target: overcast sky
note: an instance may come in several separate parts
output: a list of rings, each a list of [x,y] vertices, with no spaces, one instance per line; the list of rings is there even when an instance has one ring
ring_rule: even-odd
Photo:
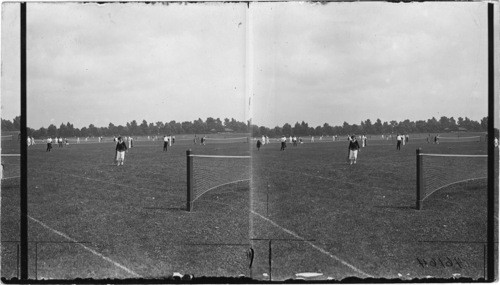
[[[397,120],[415,120],[441,116],[466,117],[477,120],[487,115],[487,30],[486,3],[331,3],[326,5],[284,2],[280,3],[252,3],[248,11],[246,3],[148,5],[139,3],[97,5],[72,3],[28,3],[28,126],[33,128],[70,122],[79,128],[91,124],[102,126],[124,124],[129,121],[145,119],[149,122],[233,117],[240,121],[251,117],[255,124],[271,127],[304,120],[311,125],[355,123],[368,119]],[[2,3],[2,118],[11,119],[19,114],[19,4]]]

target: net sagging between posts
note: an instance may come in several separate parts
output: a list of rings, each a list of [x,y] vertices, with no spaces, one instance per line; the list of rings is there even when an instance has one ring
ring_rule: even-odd
[[[469,155],[447,154],[429,154],[421,153],[417,149],[417,209],[423,208],[423,201],[435,192],[446,187],[459,183],[487,178],[487,155]]]
[[[251,173],[250,156],[233,156],[211,155],[194,155],[188,150],[187,155],[188,165],[187,163],[188,171],[187,169],[188,178],[187,211],[191,210],[194,202],[204,194],[219,187],[244,181],[249,181]]]
[[[248,137],[239,137],[237,138],[206,138],[206,142],[209,143],[244,143],[248,142]]]

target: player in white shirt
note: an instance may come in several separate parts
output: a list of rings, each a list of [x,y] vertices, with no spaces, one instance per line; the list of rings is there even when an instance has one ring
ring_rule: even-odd
[[[52,148],[52,138],[48,137],[46,143],[47,141],[47,147],[46,152],[50,152]]]
[[[396,138],[397,140],[397,150],[400,150],[402,141],[402,136],[398,134]]]
[[[286,137],[284,136],[282,136],[281,141],[281,146],[280,151],[284,151],[286,147]]]
[[[164,142],[163,147],[163,151],[166,152],[168,150],[169,138],[166,136],[164,136],[163,140]]]

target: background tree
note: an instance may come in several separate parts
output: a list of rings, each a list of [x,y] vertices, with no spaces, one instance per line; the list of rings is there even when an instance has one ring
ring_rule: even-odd
[[[10,120],[1,119],[1,129],[4,131],[16,131],[13,124]],[[16,130],[19,131],[19,129]]]
[[[286,135],[284,136],[289,136],[293,135],[292,128],[290,124],[286,123],[285,123],[282,128],[282,134]]]
[[[57,127],[55,125],[51,124],[47,129],[47,136],[52,137],[52,138],[57,136]]]

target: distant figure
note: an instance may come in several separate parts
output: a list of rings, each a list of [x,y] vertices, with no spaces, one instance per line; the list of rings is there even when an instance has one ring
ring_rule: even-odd
[[[430,143],[430,134],[428,134],[428,137],[426,139],[427,143]]]
[[[349,156],[350,164],[352,165],[353,163],[356,164],[358,152],[360,148],[358,141],[357,141],[355,136],[353,135],[349,143]]]
[[[63,141],[62,137],[59,137],[58,140],[58,145],[59,147],[63,147]]]
[[[77,137],[77,144],[80,144],[80,139],[81,138]]]
[[[264,135],[263,134],[261,144],[264,145],[266,144],[266,140]]]
[[[169,142],[168,137],[165,135],[163,139],[164,141],[163,147],[163,151],[166,152],[168,150],[168,146]]]
[[[28,135],[27,140],[27,145],[30,146],[31,146],[31,139]]]
[[[311,136],[311,141],[313,144],[314,140],[314,136]]]
[[[439,144],[439,135],[436,135],[434,138],[434,144]]]
[[[65,145],[68,146],[69,144],[69,142],[67,138],[65,138]]]
[[[284,136],[282,136],[281,141],[281,146],[280,151],[284,151],[286,147],[286,137]]]
[[[402,141],[402,142],[403,147],[406,143],[405,135],[401,135]]]
[[[194,141],[195,146],[197,143],[197,138],[195,134]]]
[[[293,136],[292,140],[293,146],[295,146],[296,148],[297,144],[297,137],[295,136]]]
[[[409,141],[409,136],[407,133],[405,138],[406,142],[407,144]]]
[[[132,148],[132,137],[128,137],[129,149]]]
[[[176,143],[175,142],[175,136],[172,136],[172,144]]]
[[[497,148],[499,147],[499,140],[496,136],[494,139],[494,147]]]
[[[266,136],[266,144],[269,144],[270,142],[270,140],[268,136]]]
[[[256,146],[257,146],[258,151],[260,151],[260,148],[262,144],[260,140],[257,140]]]
[[[118,136],[118,142],[116,145],[116,160],[117,166],[122,165],[123,165],[125,156],[125,152],[127,149],[127,147],[125,143],[120,136],[119,138]]]
[[[52,138],[48,137],[50,138],[47,138],[47,147],[46,152],[50,152],[52,148]]]
[[[402,139],[401,135],[397,134],[397,150],[400,150],[401,146]]]
[[[367,136],[363,135],[361,136],[362,146],[363,147],[367,146],[366,145],[366,137]]]

